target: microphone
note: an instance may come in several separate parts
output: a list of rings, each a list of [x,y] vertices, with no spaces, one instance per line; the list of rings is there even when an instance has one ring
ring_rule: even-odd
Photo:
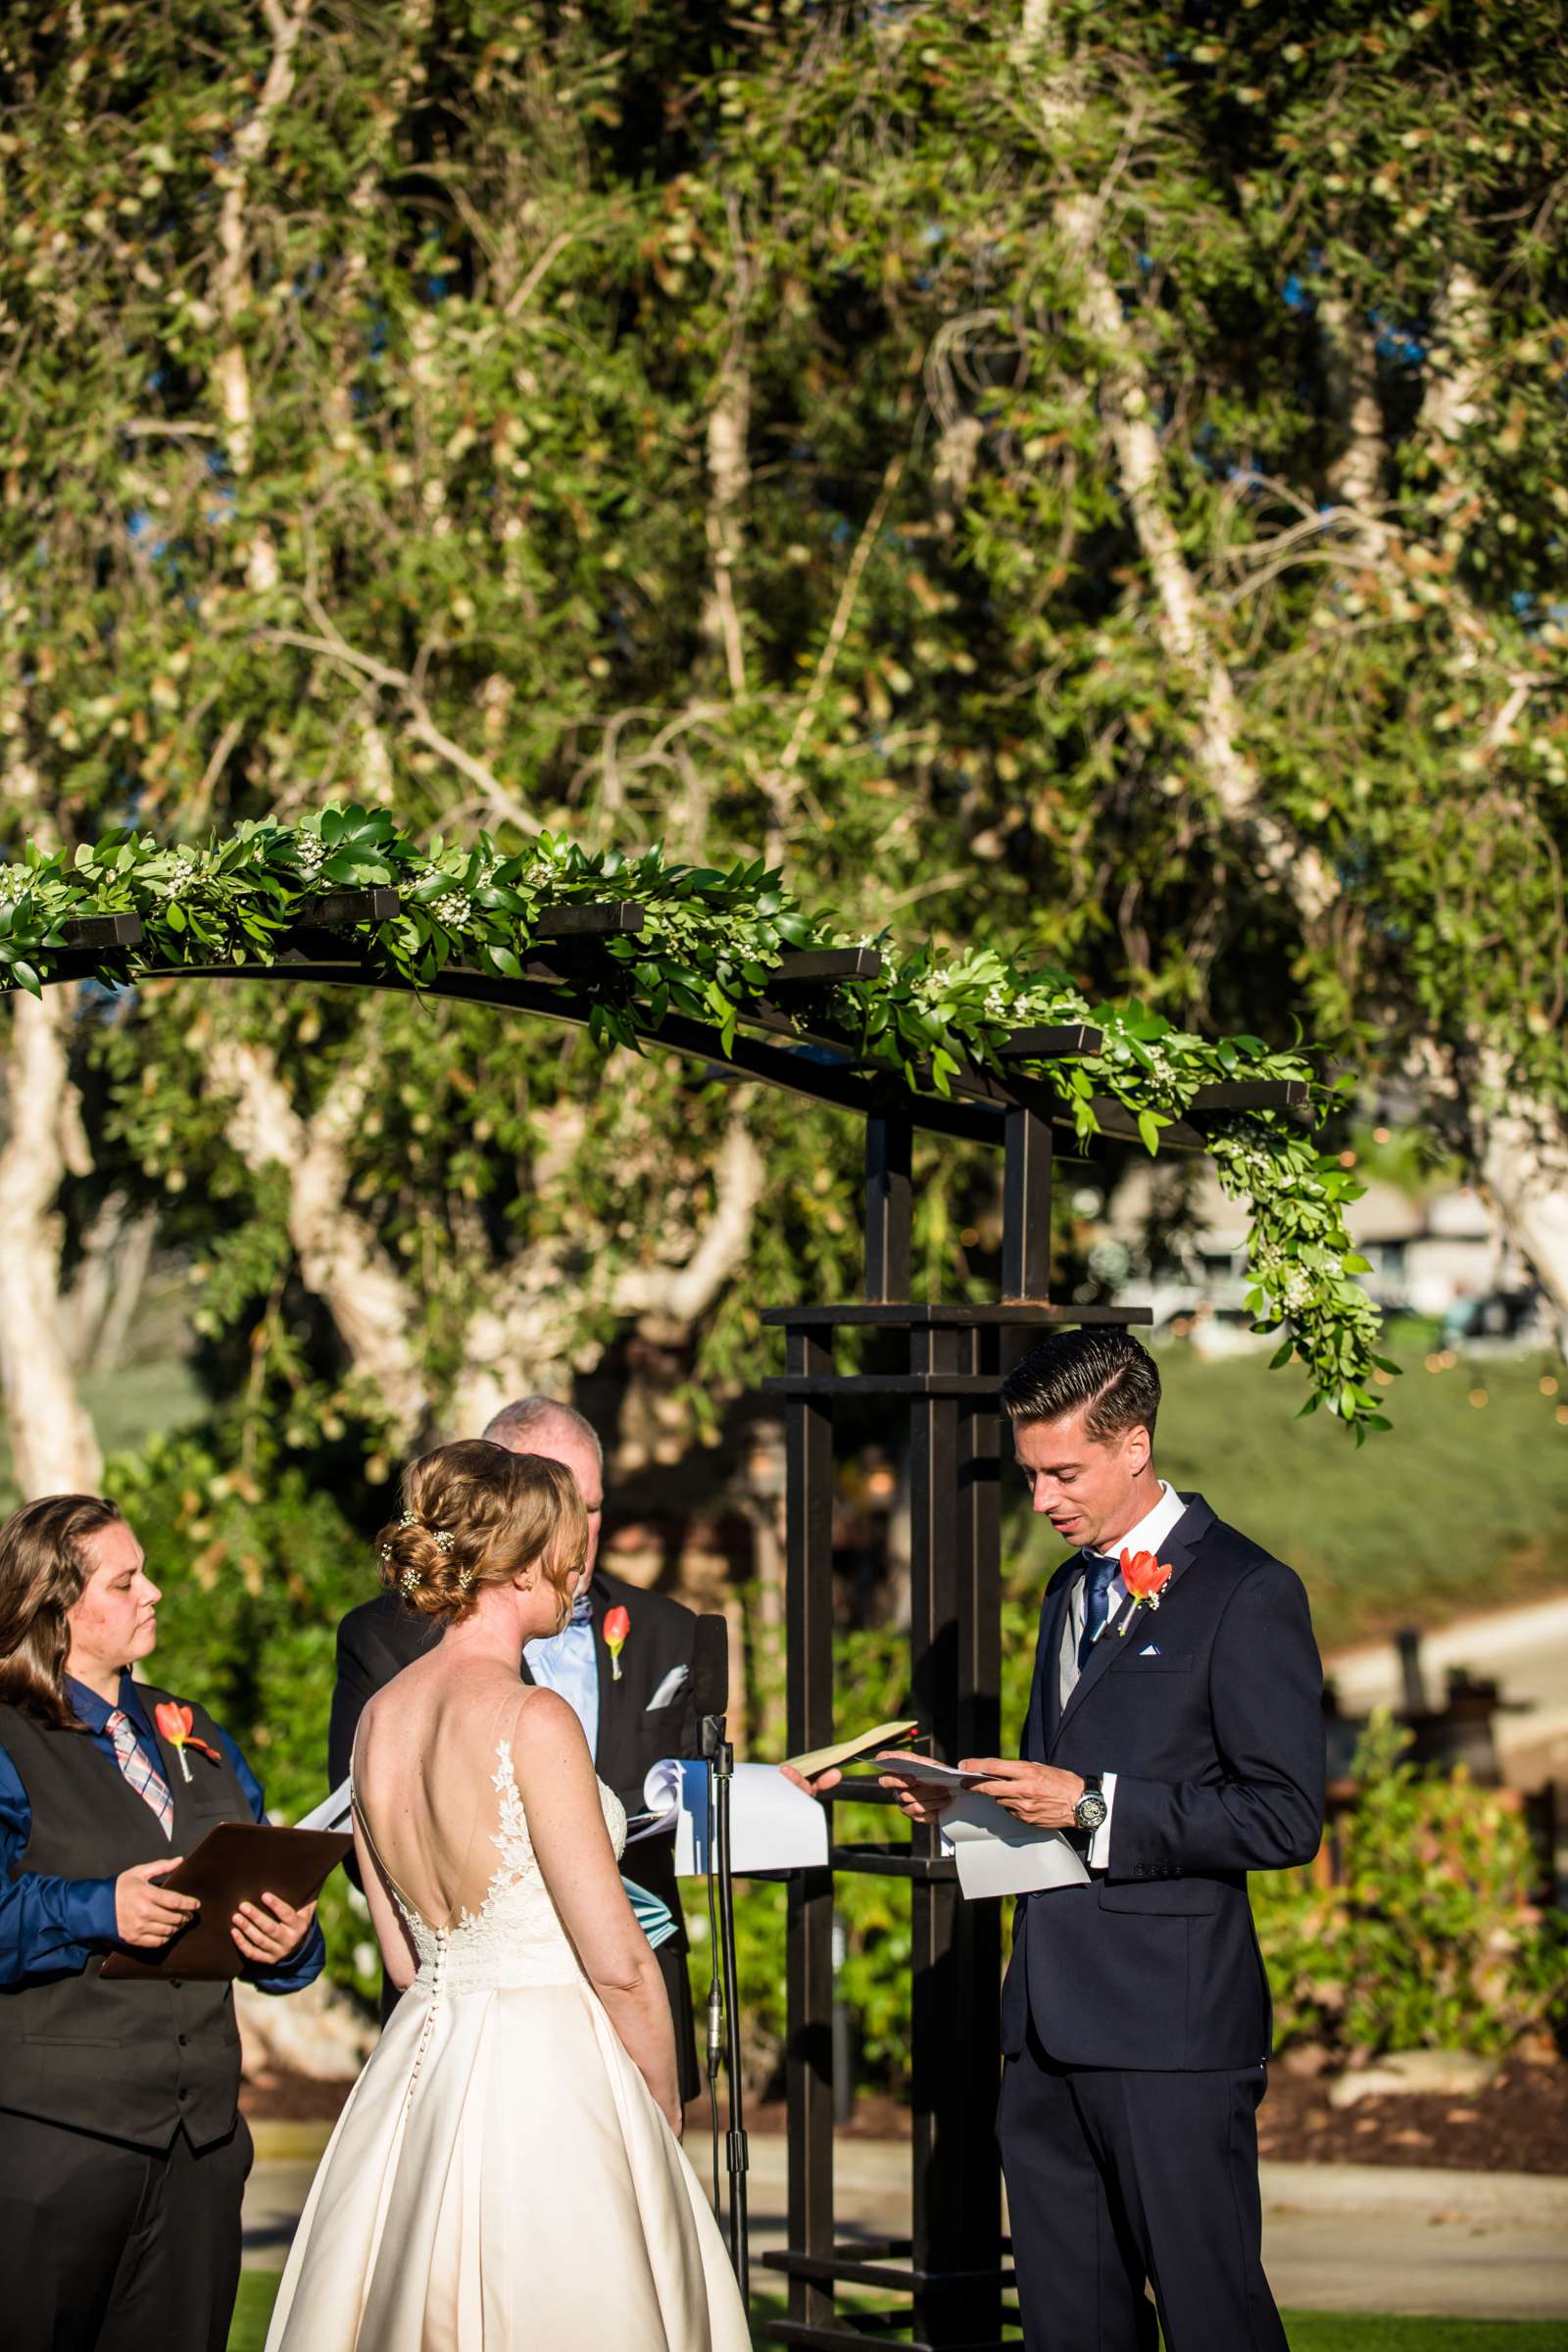
[[[727,1712],[729,1678],[729,1627],[723,1612],[713,1611],[697,1615],[693,1639],[690,1696],[693,1714],[700,1719],[706,1716],[722,1716]]]

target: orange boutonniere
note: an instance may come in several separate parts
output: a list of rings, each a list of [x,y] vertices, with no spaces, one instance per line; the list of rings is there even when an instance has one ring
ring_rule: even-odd
[[[612,1680],[621,1680],[620,1652],[629,1635],[630,1627],[629,1611],[622,1605],[618,1605],[607,1613],[603,1622],[603,1636],[612,1657]]]
[[[192,1777],[185,1753],[186,1746],[194,1747],[216,1764],[221,1760],[217,1749],[193,1734],[193,1709],[174,1701],[162,1701],[154,1709],[157,1730],[164,1740],[176,1753],[184,1783],[190,1784]]]
[[[1124,1638],[1139,1608],[1158,1609],[1161,1594],[1173,1572],[1170,1564],[1159,1562],[1153,1553],[1145,1551],[1134,1554],[1124,1548],[1120,1554],[1121,1581],[1131,1599],[1131,1605],[1124,1615],[1118,1629],[1119,1635]]]

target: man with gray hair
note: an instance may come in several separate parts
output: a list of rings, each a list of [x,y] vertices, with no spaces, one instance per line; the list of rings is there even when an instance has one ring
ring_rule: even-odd
[[[591,1423],[567,1403],[535,1394],[503,1406],[481,1434],[490,1443],[557,1461],[572,1472],[588,1511],[588,1543],[570,1621],[558,1635],[526,1643],[519,1665],[523,1680],[556,1690],[578,1715],[601,1780],[613,1788],[630,1816],[644,1809],[643,1783],[650,1766],[663,1758],[699,1753],[700,1734],[692,1701],[696,1615],[679,1602],[612,1577],[597,1564],[604,1499],[603,1446]],[[369,1697],[440,1637],[440,1627],[405,1608],[395,1593],[381,1592],[348,1613],[337,1631],[337,1671],[329,1732],[329,1776],[334,1788],[348,1776],[359,1718]],[[626,1887],[660,1961],[674,2017],[683,2100],[695,2099],[701,2088],[683,1926],[670,1838],[655,1837],[639,1842],[628,1857],[636,1877]],[[383,1986],[383,2017],[397,1997]]]

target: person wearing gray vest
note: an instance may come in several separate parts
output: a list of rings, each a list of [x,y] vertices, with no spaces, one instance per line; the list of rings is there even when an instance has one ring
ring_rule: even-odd
[[[240,2048],[229,1984],[102,1976],[103,1957],[114,1950],[157,1950],[196,1906],[159,1883],[219,1822],[264,1820],[263,1793],[236,1746],[200,1707],[131,1677],[131,1665],[153,1649],[158,1593],[135,1537],[113,1501],[69,1494],[29,1502],[0,1529],[0,2310],[7,2352],[223,2352],[239,2278],[241,2199],[252,2147],[238,2105]],[[270,1895],[237,1911],[230,1928],[246,1979],[270,1993],[296,1990],[318,1975],[325,1950],[313,1913]]]

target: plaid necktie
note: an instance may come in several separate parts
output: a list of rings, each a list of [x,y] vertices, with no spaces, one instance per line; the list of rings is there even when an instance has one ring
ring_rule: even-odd
[[[160,1772],[151,1764],[141,1746],[126,1712],[117,1708],[109,1716],[106,1728],[113,1742],[120,1771],[129,1787],[139,1794],[156,1815],[167,1839],[172,1838],[173,1809],[171,1789]]]

